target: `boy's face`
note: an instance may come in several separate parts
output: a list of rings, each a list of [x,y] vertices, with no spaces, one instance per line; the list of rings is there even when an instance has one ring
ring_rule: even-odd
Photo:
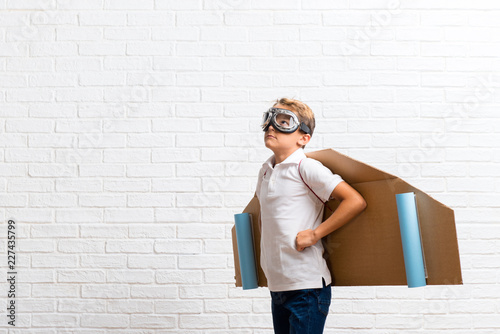
[[[293,153],[296,149],[301,147],[307,144],[310,139],[310,135],[306,134],[299,130],[299,129],[292,133],[285,133],[277,131],[271,124],[265,133],[264,138],[265,146],[270,149],[276,154],[285,154],[288,152]],[[274,107],[293,111],[288,107],[277,103]]]

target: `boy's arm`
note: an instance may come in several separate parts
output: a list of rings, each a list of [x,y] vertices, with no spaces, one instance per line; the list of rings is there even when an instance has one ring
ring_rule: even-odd
[[[364,199],[357,191],[344,181],[343,181],[336,186],[331,195],[333,197],[340,200],[340,204],[330,217],[321,224],[314,230],[310,229],[299,232],[296,237],[296,250],[301,251],[307,247],[311,246],[332,232],[344,225],[355,217],[366,208],[366,203]]]

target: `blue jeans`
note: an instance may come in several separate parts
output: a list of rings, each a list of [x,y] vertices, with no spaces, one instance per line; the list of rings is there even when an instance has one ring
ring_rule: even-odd
[[[278,292],[271,292],[272,304],[273,325],[275,334],[321,334],[323,331],[331,300],[331,285],[326,286],[323,282],[323,288],[286,291]]]

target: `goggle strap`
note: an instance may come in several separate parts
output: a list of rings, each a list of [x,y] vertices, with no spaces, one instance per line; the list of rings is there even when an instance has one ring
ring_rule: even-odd
[[[301,130],[307,134],[311,134],[311,131],[309,127],[303,122],[301,122],[300,125],[300,130]]]

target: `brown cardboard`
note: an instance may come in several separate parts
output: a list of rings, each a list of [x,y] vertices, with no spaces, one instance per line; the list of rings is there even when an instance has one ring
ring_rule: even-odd
[[[305,155],[320,161],[333,172],[339,175],[365,198],[368,207],[360,215],[324,239],[325,255],[336,286],[390,285],[407,285],[395,195],[399,193],[414,192],[416,196],[427,275],[427,285],[441,285],[462,284],[462,280],[458,246],[453,210],[437,201],[425,193],[393,175],[387,173],[344,155],[332,149],[327,149],[308,153]],[[253,197],[243,212],[252,213],[255,236],[255,246],[258,262],[260,259],[260,231],[258,226],[260,206],[257,197]],[[234,226],[232,231],[236,286],[241,286],[235,231]],[[267,281],[259,264],[259,286],[267,286]],[[339,203],[334,200],[329,202],[330,207],[335,210]],[[325,210],[325,219],[331,214],[329,210]]]

